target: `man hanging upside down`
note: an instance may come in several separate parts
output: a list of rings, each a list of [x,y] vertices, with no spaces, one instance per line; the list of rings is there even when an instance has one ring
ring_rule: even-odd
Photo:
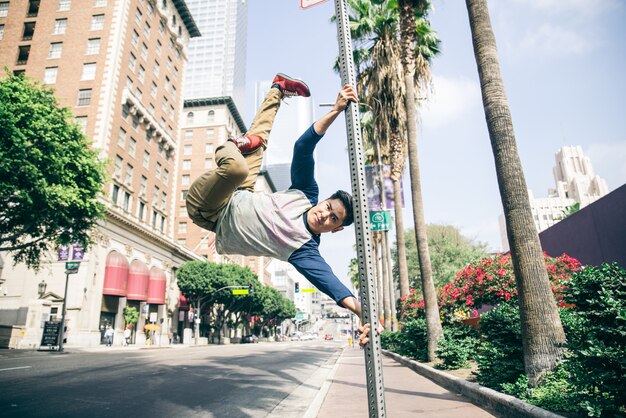
[[[204,174],[194,181],[188,192],[186,204],[189,216],[199,226],[216,233],[217,251],[221,254],[237,254],[249,256],[268,256],[289,262],[315,286],[336,301],[338,305],[348,309],[361,317],[361,307],[356,298],[336,276],[319,252],[320,234],[330,232],[337,232],[353,222],[353,205],[351,195],[341,189],[325,200],[318,202],[319,189],[314,177],[314,160],[313,155],[316,145],[339,114],[345,110],[349,102],[358,102],[356,90],[351,86],[346,86],[341,89],[332,110],[312,125],[295,143],[291,168],[291,186],[288,190],[270,194],[254,192],[254,186],[259,172],[271,129],[282,99],[296,96],[309,97],[310,93],[308,86],[302,81],[277,73],[270,90],[256,115],[251,127],[243,137],[228,141],[216,149],[217,168]]]

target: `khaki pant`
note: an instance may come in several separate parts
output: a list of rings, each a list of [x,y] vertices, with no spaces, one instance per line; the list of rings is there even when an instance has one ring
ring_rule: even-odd
[[[217,148],[215,156],[217,168],[207,172],[194,181],[188,192],[186,203],[188,213],[193,222],[202,228],[213,231],[221,210],[226,206],[235,190],[239,189],[253,191],[261,166],[269,135],[276,115],[281,103],[282,93],[276,88],[271,88],[258,111],[252,124],[246,135],[256,135],[262,138],[264,144],[253,153],[243,156],[235,144],[229,141]]]

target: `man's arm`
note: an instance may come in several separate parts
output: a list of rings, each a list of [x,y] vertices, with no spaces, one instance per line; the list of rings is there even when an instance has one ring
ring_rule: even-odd
[[[340,91],[332,110],[314,123],[315,132],[323,136],[327,130],[335,120],[346,108],[349,102],[358,102],[358,98],[354,87],[350,85],[345,85]]]

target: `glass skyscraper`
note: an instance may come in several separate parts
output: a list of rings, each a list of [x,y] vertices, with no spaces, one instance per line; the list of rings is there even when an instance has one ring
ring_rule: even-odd
[[[245,99],[246,50],[247,32],[247,16],[248,4],[247,0],[188,0],[187,3],[202,36],[194,39],[190,42],[188,50],[188,64],[186,68],[183,97],[187,100],[194,99],[227,96],[231,96],[240,112],[244,109]]]

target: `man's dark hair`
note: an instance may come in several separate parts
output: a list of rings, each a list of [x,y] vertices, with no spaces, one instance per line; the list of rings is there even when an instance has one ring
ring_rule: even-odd
[[[340,200],[344,207],[346,211],[346,215],[343,221],[342,226],[347,226],[352,224],[354,220],[353,207],[353,200],[352,196],[348,193],[342,190],[339,190],[329,197],[329,199],[336,199]]]

